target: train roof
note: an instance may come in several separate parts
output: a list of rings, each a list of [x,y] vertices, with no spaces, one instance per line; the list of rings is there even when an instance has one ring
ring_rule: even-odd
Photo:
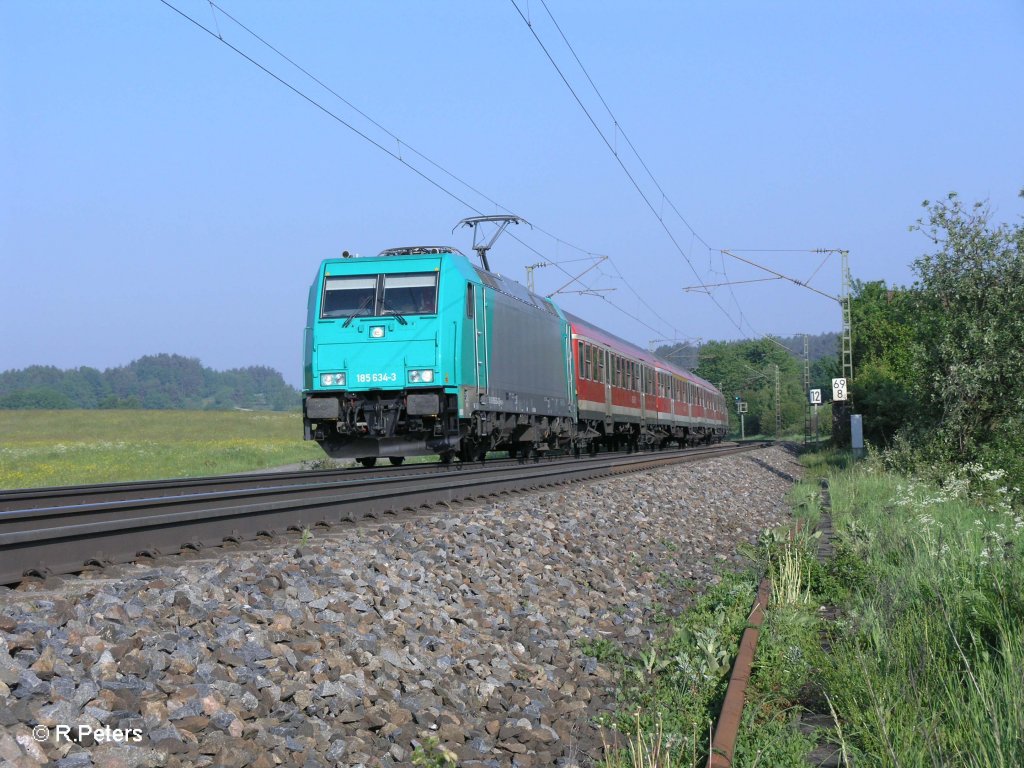
[[[634,344],[616,335],[604,330],[581,318],[563,309],[565,315],[572,325],[575,331],[577,327],[585,332],[585,335],[657,368],[670,371],[713,390],[718,390],[712,384],[688,370],[673,364]]]
[[[460,255],[465,255],[460,251],[452,246],[438,245],[430,245],[422,246],[407,246],[387,249],[377,254],[380,256],[398,256],[421,255],[436,255],[450,253]]]

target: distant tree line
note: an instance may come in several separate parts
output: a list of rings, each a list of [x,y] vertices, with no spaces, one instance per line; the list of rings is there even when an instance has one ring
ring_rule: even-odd
[[[299,392],[284,381],[280,373],[264,365],[218,371],[203,366],[198,359],[170,354],[159,354],[139,358],[128,365],[104,370],[88,367],[64,370],[51,366],[36,366],[0,373],[0,408],[11,409],[41,408],[50,409],[111,409],[115,408],[228,410],[238,408],[260,410],[296,410],[300,404]]]
[[[808,356],[811,364],[823,358],[836,358],[840,343],[840,334],[836,332],[829,332],[818,334],[811,334],[807,335],[808,347]],[[804,352],[804,335],[796,335],[791,337],[775,337],[777,341],[787,348],[795,355],[802,360]]]

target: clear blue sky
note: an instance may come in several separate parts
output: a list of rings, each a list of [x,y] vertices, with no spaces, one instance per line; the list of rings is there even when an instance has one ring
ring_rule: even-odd
[[[492,250],[491,268],[523,281],[527,264],[558,260],[569,273],[586,269],[585,251],[612,257],[581,279],[590,288],[617,288],[601,296],[561,295],[566,307],[645,347],[653,339],[697,337],[707,340],[839,330],[838,305],[810,291],[776,281],[713,289],[713,299],[684,287],[705,284],[768,277],[717,250],[848,248],[854,278],[905,284],[928,242],[907,229],[922,213],[921,202],[955,190],[968,200],[989,199],[999,221],[1018,221],[1024,175],[1024,4],[1017,0],[962,2],[609,2],[545,0],[621,127],[619,132],[539,0],[516,1],[670,231],[664,230],[555,70],[511,0],[414,2],[217,2],[221,6],[386,129],[376,127],[201,0],[169,1],[454,193],[455,200],[159,2],[0,2],[0,370],[38,364],[108,368],[154,352],[194,355],[215,369],[266,363],[298,385],[307,288],[320,260],[348,250],[365,255],[399,245],[445,243],[470,253],[470,230],[451,228],[468,215],[512,210],[537,226],[513,228]],[[798,252],[741,254],[802,280],[814,273],[823,256]],[[833,256],[810,284],[833,295],[840,289],[839,260]],[[537,291],[549,294],[569,279],[556,266],[536,270]],[[486,195],[488,200],[414,155],[410,146]],[[625,143],[628,137],[656,179],[666,200]]]

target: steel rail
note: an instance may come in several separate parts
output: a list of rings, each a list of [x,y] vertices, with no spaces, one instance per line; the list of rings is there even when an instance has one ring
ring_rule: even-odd
[[[183,478],[0,490],[0,512],[52,506],[58,501],[64,505],[83,504],[190,494],[206,491],[214,492],[255,488],[303,485],[313,482],[349,481],[371,477],[378,478],[386,474],[405,477],[415,474],[448,473],[452,468],[463,469],[485,466],[477,462],[457,462],[450,464],[435,462],[421,462],[397,466],[385,464],[374,468],[350,467],[337,469],[272,471]],[[518,459],[487,459],[486,467],[517,465]],[[619,455],[621,452],[610,452],[604,455]],[[551,457],[557,461],[563,457]]]
[[[454,465],[445,465],[438,462],[392,466],[384,466],[368,469],[357,467],[323,470],[297,470],[126,482],[0,490],[0,511],[49,506],[57,499],[68,505],[131,499],[138,499],[199,492],[306,484],[310,482],[351,480],[363,477],[379,476],[386,472],[408,474],[446,472]]]
[[[76,572],[89,565],[105,565],[218,545],[315,526],[327,527],[404,510],[454,503],[683,462],[707,459],[763,447],[759,445],[597,457],[479,469],[457,469],[424,475],[384,477],[191,493],[169,496],[0,511],[0,584],[16,583],[24,577]]]

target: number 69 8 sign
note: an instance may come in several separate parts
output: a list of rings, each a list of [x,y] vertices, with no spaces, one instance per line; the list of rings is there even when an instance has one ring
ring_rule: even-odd
[[[832,378],[833,401],[843,401],[847,400],[847,382],[845,378]]]

